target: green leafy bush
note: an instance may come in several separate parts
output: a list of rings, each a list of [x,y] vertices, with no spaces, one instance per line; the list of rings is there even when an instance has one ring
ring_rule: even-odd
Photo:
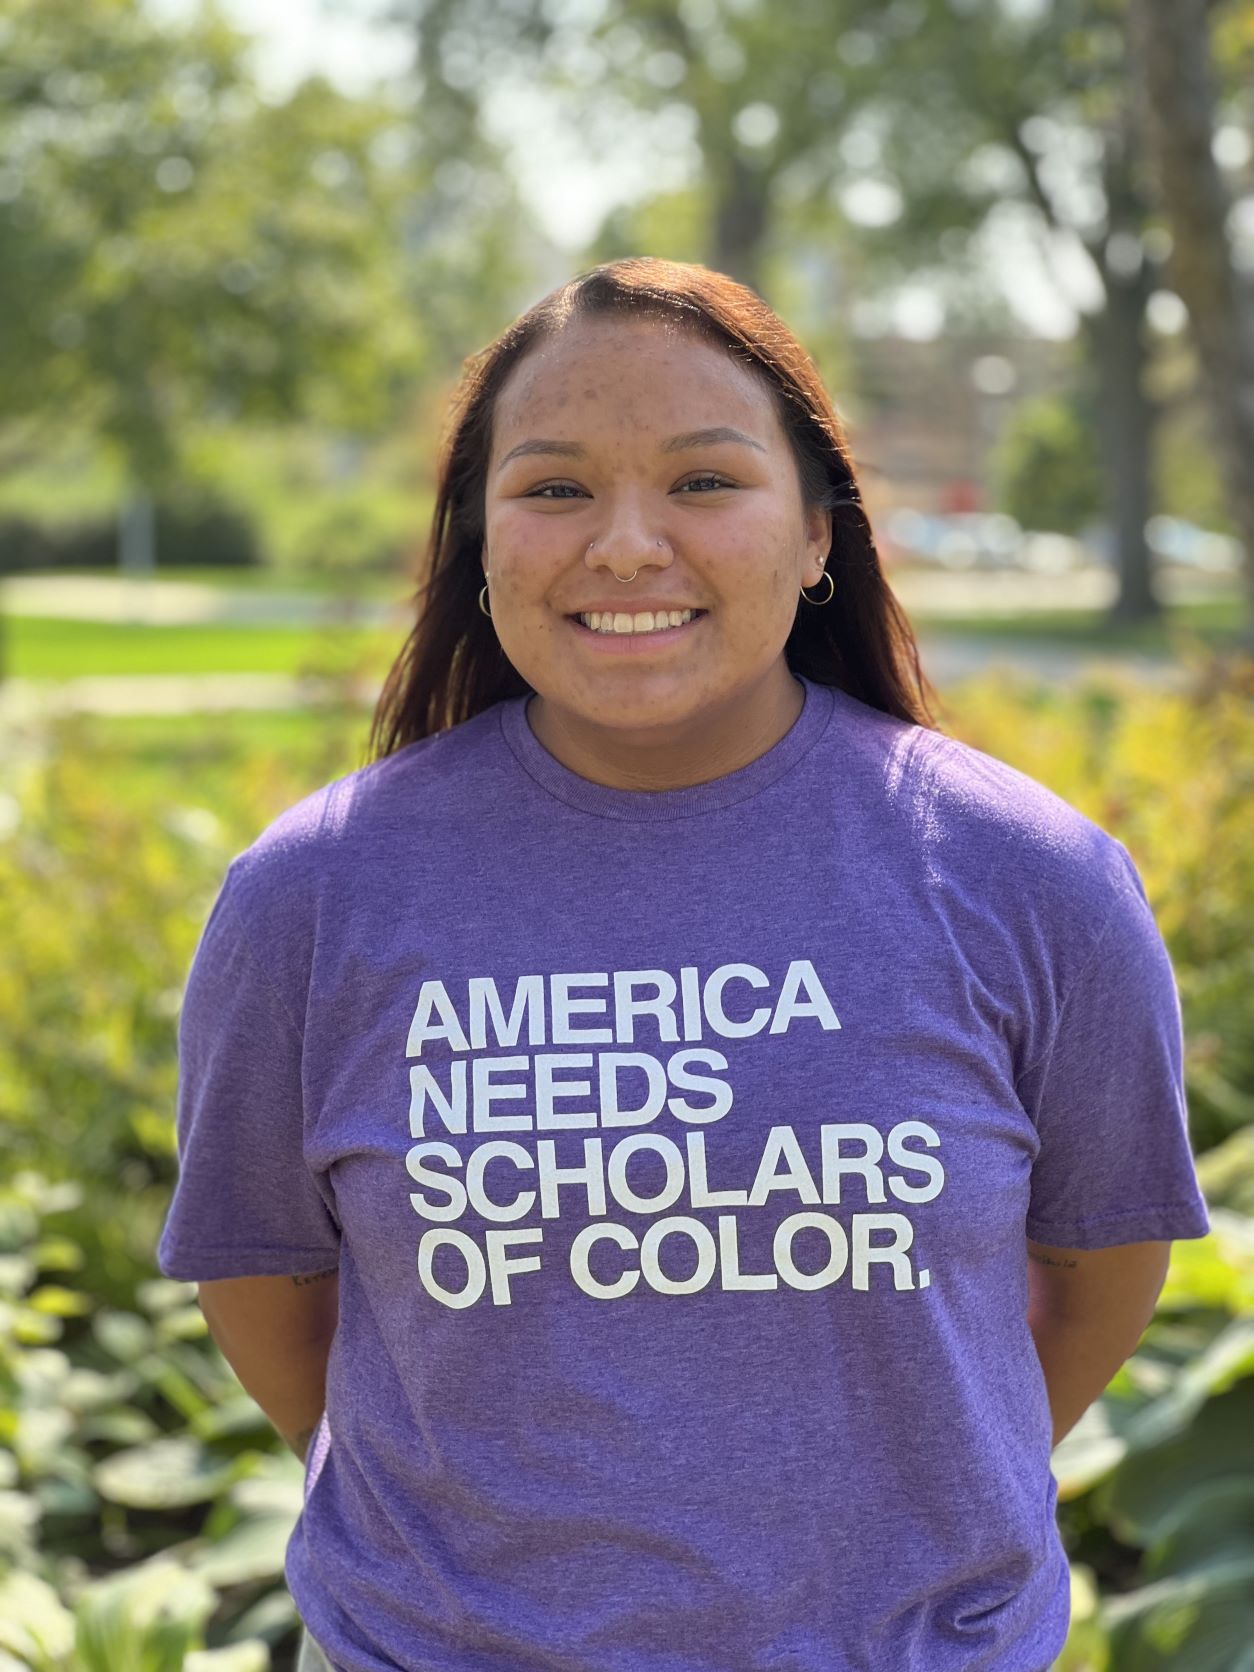
[[[151,1261],[174,1176],[175,1021],[194,944],[228,860],[286,805],[361,763],[368,714],[347,704],[300,715],[123,727],[77,718],[8,741],[0,769],[0,1042],[0,1137],[12,1168],[0,1191],[0,1672],[253,1671],[290,1663],[298,1621],[282,1579],[285,1545],[300,1504],[303,1473],[209,1340],[192,1286],[159,1278]],[[988,679],[947,694],[947,729],[1043,781],[1126,842],[1143,875],[1180,980],[1194,1146],[1214,1225],[1209,1238],[1177,1244],[1155,1316],[1132,1358],[1055,1453],[1060,1525],[1072,1564],[1073,1628],[1057,1672],[1238,1672],[1254,1630],[1254,1035],[1249,1019],[1254,932],[1254,667],[1208,667],[1189,693],[1108,687],[1056,693]]]
[[[1199,649],[1189,690],[1161,690],[1111,678],[1062,693],[990,676],[966,682],[944,716],[946,727],[965,741],[1032,775],[1124,842],[1137,865],[1174,964],[1185,1021],[1187,1086],[1195,1151],[1202,1153],[1254,1120],[1254,1041],[1250,997],[1254,985],[1254,659],[1210,659]]]

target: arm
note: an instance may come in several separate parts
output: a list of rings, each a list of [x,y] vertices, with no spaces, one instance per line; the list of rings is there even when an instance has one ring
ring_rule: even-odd
[[[1053,1446],[1058,1444],[1107,1386],[1122,1364],[1132,1355],[1152,1317],[1170,1262],[1171,1242],[1143,1242],[1093,1250],[1054,1247],[1028,1240],[1029,1325],[1045,1377],[1053,1422]]]
[[[338,1317],[338,1271],[333,1269],[315,1274],[225,1279],[198,1284],[198,1300],[212,1336],[239,1380],[293,1451],[303,1460],[325,1405],[325,1377],[328,1353]]]

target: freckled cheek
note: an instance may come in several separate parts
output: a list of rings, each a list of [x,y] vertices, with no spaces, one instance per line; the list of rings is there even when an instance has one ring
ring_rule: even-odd
[[[759,616],[765,607],[783,607],[793,585],[793,566],[779,529],[774,524],[764,523],[759,529],[738,529],[735,540],[721,542],[706,566],[719,587],[730,600],[743,600]]]
[[[569,537],[545,527],[543,519],[502,516],[487,519],[486,546],[493,578],[512,591],[528,593],[547,584],[577,553]]]

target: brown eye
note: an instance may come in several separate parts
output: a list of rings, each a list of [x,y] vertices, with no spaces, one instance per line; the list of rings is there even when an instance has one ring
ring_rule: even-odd
[[[682,485],[681,490],[691,487],[698,487],[704,484],[711,485],[715,488],[726,488],[734,486],[731,482],[718,476],[708,473],[700,477],[694,478]]]

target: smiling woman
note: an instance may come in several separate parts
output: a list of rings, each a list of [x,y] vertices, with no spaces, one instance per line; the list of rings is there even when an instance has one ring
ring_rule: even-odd
[[[504,653],[538,693],[527,714],[531,728],[555,757],[596,782],[661,789],[723,775],[758,757],[788,731],[800,712],[799,688],[782,651],[805,587],[819,584],[832,546],[832,511],[804,500],[799,471],[767,384],[713,343],[657,321],[593,316],[536,345],[498,394],[485,492],[484,541],[493,622]],[[721,412],[738,423],[700,426],[692,420]],[[594,613],[612,629],[593,632],[577,616]],[[531,438],[561,427],[579,441]],[[669,612],[689,612],[683,625],[670,626]],[[551,479],[559,460],[569,474]]]
[[[799,711],[798,674],[837,684],[885,713],[932,727],[936,694],[922,672],[914,634],[883,573],[842,425],[810,357],[755,292],[703,267],[640,258],[596,268],[543,299],[468,364],[441,463],[432,536],[412,634],[383,687],[371,743],[383,755],[520,692],[529,694],[528,723],[556,759],[598,783],[645,789],[687,784],[730,772],[761,754],[789,730]],[[692,610],[693,620],[658,631],[657,611]],[[603,619],[596,631],[578,620],[594,611]]]
[[[1171,967],[1132,858],[1124,846],[1046,788],[933,725],[912,633],[884,578],[841,428],[809,358],[760,297],[707,269],[640,259],[593,270],[545,299],[471,361],[453,412],[416,620],[375,710],[374,760],[289,808],[231,865],[196,952],[180,1018],[179,1183],[160,1248],[167,1276],[216,1283],[338,1271],[335,1326],[286,1575],[300,1611],[335,1671],[561,1667],[652,1672],[853,1666],[877,1672],[1043,1672],[1066,1639],[1070,1591],[1049,1452],[1135,1346],[1173,1238],[1206,1235],[1183,1102],[1181,1021]],[[207,1314],[277,1424],[303,1450],[322,1392],[321,1361],[289,1350],[319,1284],[216,1292]]]

